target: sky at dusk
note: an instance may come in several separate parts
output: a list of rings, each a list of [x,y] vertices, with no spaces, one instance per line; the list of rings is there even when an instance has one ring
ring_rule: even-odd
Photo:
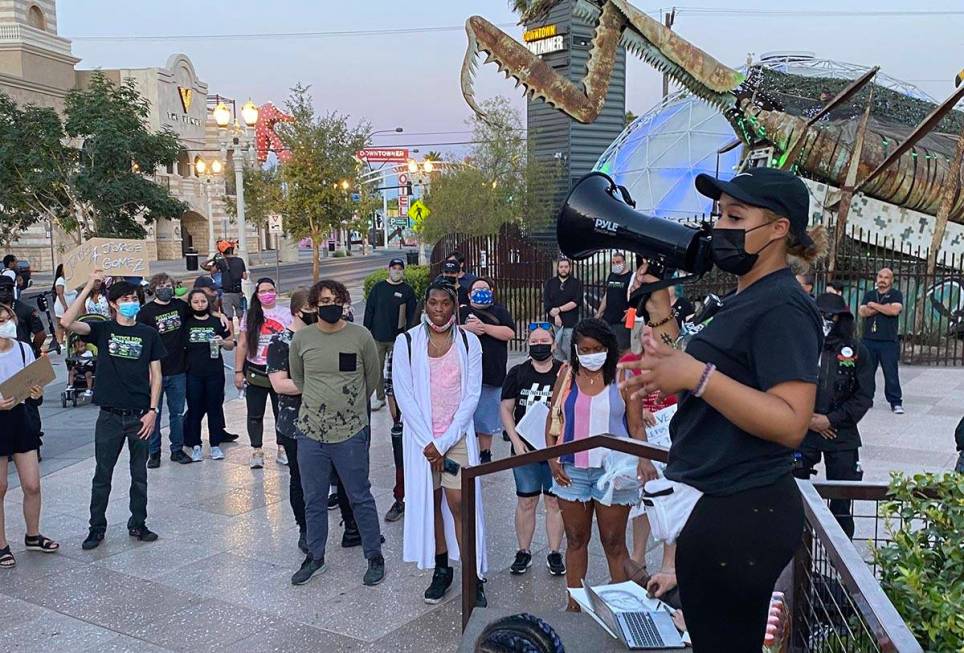
[[[185,52],[212,93],[282,105],[292,86],[299,82],[310,85],[318,111],[335,110],[369,120],[377,130],[403,126],[407,134],[377,135],[376,144],[418,146],[422,153],[434,148],[456,154],[465,147],[440,144],[469,140],[466,124],[470,112],[461,95],[458,78],[466,41],[462,23],[476,13],[499,25],[516,22],[505,0],[422,0],[406,2],[383,1],[275,0],[270,2],[247,0],[61,0],[58,4],[58,33],[73,40],[73,53],[82,59],[77,68],[161,66],[173,52]],[[964,66],[964,15],[880,15],[892,11],[962,11],[960,0],[913,2],[908,0],[844,1],[812,0],[800,6],[765,1],[701,0],[698,7],[732,10],[800,9],[805,12],[843,12],[873,9],[878,15],[711,14],[679,8],[675,30],[728,65],[741,66],[749,51],[758,54],[775,50],[811,51],[822,57],[866,65],[879,64],[885,73],[917,85],[940,101],[952,91],[954,75]],[[660,78],[646,63],[630,58],[627,79],[627,109],[643,113],[658,100]],[[394,35],[351,35],[323,37],[216,38],[212,35],[371,30],[388,28],[459,28]],[[475,87],[480,98],[506,94],[524,112],[523,96],[490,65],[483,68]],[[637,7],[658,14],[659,8],[638,1]],[[168,37],[155,40],[130,40],[131,36]],[[511,35],[520,36],[521,27],[505,27]],[[117,37],[108,41],[85,37]]]

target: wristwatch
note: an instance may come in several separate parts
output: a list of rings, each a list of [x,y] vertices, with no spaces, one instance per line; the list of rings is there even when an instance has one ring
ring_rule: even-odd
[[[148,409],[156,414],[160,414],[160,408],[158,407],[150,407],[152,408]]]

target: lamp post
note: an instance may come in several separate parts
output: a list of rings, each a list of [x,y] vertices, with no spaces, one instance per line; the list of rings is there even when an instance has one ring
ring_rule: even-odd
[[[257,106],[249,98],[240,111],[244,126],[242,127],[235,115],[232,125],[231,111],[222,101],[213,109],[213,116],[219,128],[219,137],[222,156],[227,161],[228,152],[231,152],[235,175],[237,213],[239,233],[237,254],[249,265],[247,243],[247,229],[245,213],[243,174],[245,165],[254,163],[255,158],[253,128],[257,123],[259,111]],[[249,292],[250,282],[244,282],[245,295]]]
[[[205,199],[208,225],[208,253],[214,252],[214,230],[213,213],[209,189],[209,185],[215,176],[220,176],[223,171],[223,164],[219,159],[215,159],[209,162],[201,159],[196,162],[195,169],[198,175],[202,180],[202,187]]]
[[[388,214],[387,216],[388,204],[387,189],[383,188],[381,192],[383,201],[383,210],[382,214],[383,226],[383,233],[384,247],[388,249]],[[392,129],[377,130],[369,135],[370,138],[378,134],[387,133],[404,133],[404,128],[399,126]],[[369,171],[373,171],[371,166],[369,163]]]

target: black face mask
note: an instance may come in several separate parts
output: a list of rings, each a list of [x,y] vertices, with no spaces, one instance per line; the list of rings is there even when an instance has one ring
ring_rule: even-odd
[[[210,314],[209,310],[207,309],[200,310],[194,309],[192,309],[194,315],[199,318],[203,318],[209,316]]]
[[[0,304],[12,305],[14,298],[14,294],[12,291],[4,290],[0,292]]]
[[[315,324],[318,320],[318,313],[313,311],[311,312],[302,312],[300,318],[306,325],[310,325]]]
[[[551,345],[547,344],[533,344],[529,346],[529,355],[533,360],[541,362],[550,358],[552,354],[551,349]]]
[[[156,288],[154,292],[156,298],[160,301],[165,302],[169,302],[173,298],[174,292],[173,288],[164,286]]]
[[[329,324],[335,324],[342,319],[343,312],[343,308],[341,305],[333,304],[318,306],[317,314],[318,318]]]
[[[751,270],[758,259],[760,252],[777,240],[772,240],[757,252],[752,254],[746,251],[745,246],[746,234],[768,225],[769,223],[747,230],[737,229],[713,228],[711,244],[713,261],[717,267],[724,271],[739,276],[746,274]]]

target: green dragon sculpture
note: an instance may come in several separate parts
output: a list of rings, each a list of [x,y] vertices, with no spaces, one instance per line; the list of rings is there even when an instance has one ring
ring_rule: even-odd
[[[472,87],[480,53],[486,53],[485,63],[494,62],[507,78],[514,78],[530,99],[541,100],[583,123],[592,123],[602,110],[619,47],[624,47],[670,77],[693,94],[718,108],[734,127],[735,133],[749,147],[772,144],[780,157],[796,150],[795,163],[801,174],[841,187],[845,183],[855,137],[845,122],[821,122],[807,127],[807,119],[779,110],[779,105],[760,101],[757,85],[740,72],[728,67],[624,0],[579,0],[574,13],[595,26],[587,69],[581,87],[563,77],[537,56],[485,19],[474,15],[466,21],[468,45],[461,71],[461,88],[467,104],[484,119]],[[954,151],[953,137],[947,136],[939,145],[951,142],[950,148],[917,144],[860,190],[877,200],[936,216],[944,187],[951,177],[947,151]],[[876,122],[868,129],[857,168],[863,177],[887,158],[887,144],[895,139],[891,132],[876,132]],[[519,23],[528,24],[542,20],[559,0],[539,0],[515,3],[526,8]],[[958,192],[949,215],[952,221],[964,224],[964,192]]]

